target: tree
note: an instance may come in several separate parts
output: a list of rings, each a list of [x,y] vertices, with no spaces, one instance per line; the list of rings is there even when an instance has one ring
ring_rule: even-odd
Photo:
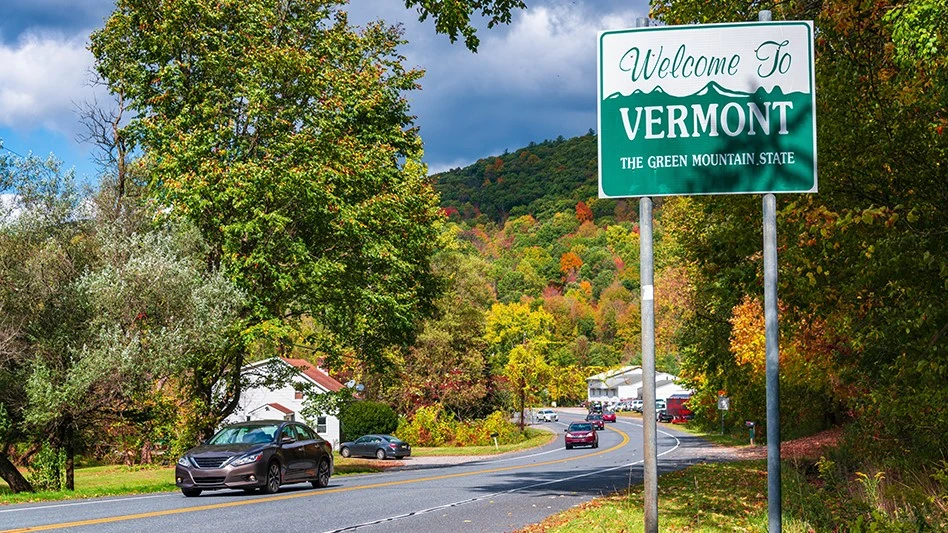
[[[511,391],[515,410],[519,412],[519,427],[522,432],[525,424],[525,412],[526,408],[540,398],[540,393],[546,386],[550,378],[550,367],[535,344],[531,342],[515,346],[511,351],[504,367],[503,374]]]
[[[791,365],[802,379],[794,384],[821,398],[810,402],[811,409],[822,410],[824,424],[840,420],[841,412],[856,415],[854,446],[857,455],[887,457],[896,449],[933,462],[947,453],[940,436],[948,431],[944,381],[948,375],[945,344],[948,309],[941,296],[948,283],[945,203],[948,197],[945,157],[948,152],[948,138],[943,134],[948,87],[941,50],[945,29],[940,0],[893,2],[827,0],[823,2],[653,2],[654,11],[666,24],[750,20],[753,11],[773,7],[775,19],[814,19],[818,32],[815,45],[818,127],[820,147],[820,194],[782,199],[778,213],[780,261],[781,329],[798,335],[800,342],[790,343]],[[741,199],[696,198],[666,202],[663,211],[674,231],[682,261],[695,273],[693,308],[687,315],[680,339],[686,356],[686,373],[707,392],[746,386],[726,349],[730,326],[722,321],[745,294],[757,294],[760,281],[759,235],[746,229],[759,226],[759,207]],[[791,431],[799,431],[801,416],[783,418]]]
[[[510,353],[515,347],[528,341],[541,344],[549,343],[554,321],[552,316],[542,308],[532,310],[528,303],[512,303],[510,304],[493,304],[486,315],[485,333],[484,337],[492,353],[491,360],[494,368],[500,370],[506,366]]]
[[[473,14],[479,9],[482,16],[488,18],[488,29],[498,24],[506,24],[510,22],[512,12],[517,9],[524,9],[527,5],[521,0],[470,0],[454,1],[432,0],[405,0],[406,7],[415,7],[419,14],[419,21],[425,21],[430,15],[435,21],[435,28],[437,32],[448,35],[451,42],[455,42],[459,35],[463,36],[466,45],[471,51],[476,51],[479,44],[479,39],[476,35],[476,30],[470,22]]]
[[[429,266],[441,218],[436,199],[420,165],[421,143],[411,121],[404,92],[416,88],[421,72],[406,69],[397,51],[401,30],[375,22],[358,31],[335,2],[201,0],[185,3],[156,3],[144,0],[121,0],[104,27],[90,37],[98,72],[136,115],[127,129],[143,154],[153,198],[171,209],[171,216],[192,220],[208,245],[206,264],[223,272],[249,298],[243,337],[246,346],[261,338],[284,345],[304,315],[318,324],[308,342],[327,355],[330,367],[347,351],[381,366],[387,347],[411,342],[417,320],[430,313],[439,285]],[[234,380],[229,391],[207,409],[221,417],[232,411],[240,395]],[[229,369],[241,367],[245,351],[236,346]],[[502,16],[490,2],[476,5]],[[441,14],[437,7],[423,6],[427,12]]]
[[[487,415],[495,409],[495,384],[490,372],[484,335],[485,329],[485,309],[496,301],[486,278],[486,263],[478,258],[464,253],[450,242],[446,242],[444,249],[435,259],[434,267],[449,279],[448,289],[437,301],[438,315],[426,321],[414,344],[405,353],[403,367],[399,369],[399,378],[392,390],[402,414],[409,414],[422,407],[439,403],[456,416],[463,419]]]

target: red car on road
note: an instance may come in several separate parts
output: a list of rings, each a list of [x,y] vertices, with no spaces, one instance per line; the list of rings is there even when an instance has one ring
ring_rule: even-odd
[[[565,448],[570,449],[576,446],[590,446],[593,448],[598,448],[598,435],[592,424],[587,422],[575,422],[570,424],[566,430],[565,441]]]
[[[616,421],[616,415],[614,411],[604,411],[602,414],[602,418],[604,422],[610,422],[615,423]]]
[[[601,430],[605,429],[604,428],[603,414],[593,413],[589,413],[585,418],[585,420],[593,425],[596,429]]]

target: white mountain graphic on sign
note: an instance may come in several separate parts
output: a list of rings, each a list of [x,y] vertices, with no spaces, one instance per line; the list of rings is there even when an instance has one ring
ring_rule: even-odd
[[[697,96],[703,96],[708,94],[712,91],[720,95],[729,97],[740,98],[745,98],[750,96],[749,94],[745,93],[728,90],[717,83],[712,81],[710,82],[702,89],[695,94]]]

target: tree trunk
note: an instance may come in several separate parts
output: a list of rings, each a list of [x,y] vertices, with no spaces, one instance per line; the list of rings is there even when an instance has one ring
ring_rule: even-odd
[[[12,462],[9,460],[5,454],[0,453],[0,476],[9,486],[13,493],[26,492],[35,492],[34,488],[24,477]]]
[[[71,491],[75,491],[74,482],[74,457],[75,449],[74,434],[71,417],[68,417],[66,427],[64,428],[63,449],[65,456],[65,471],[66,476],[65,483],[66,483],[65,490]]]

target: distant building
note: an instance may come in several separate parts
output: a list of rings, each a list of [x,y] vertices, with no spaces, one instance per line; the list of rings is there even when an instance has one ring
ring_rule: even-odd
[[[592,402],[598,402],[609,405],[613,405],[621,401],[643,398],[643,385],[642,368],[638,366],[627,366],[616,369],[607,371],[587,378],[587,401]],[[683,387],[677,384],[677,377],[671,374],[663,372],[656,372],[655,376],[656,384],[656,399],[665,399],[673,394],[688,391]]]
[[[308,420],[299,413],[303,407],[305,398],[299,387],[294,387],[293,384],[305,385],[307,389],[322,393],[340,391],[344,386],[312,363],[301,359],[272,358],[242,367],[243,374],[265,372],[268,367],[276,362],[295,368],[300,373],[293,377],[292,382],[283,387],[272,390],[262,386],[242,390],[238,408],[224,421],[228,423],[251,420],[276,419],[301,421],[308,424],[337,449],[340,441],[340,425],[337,417],[329,415],[322,415]]]

